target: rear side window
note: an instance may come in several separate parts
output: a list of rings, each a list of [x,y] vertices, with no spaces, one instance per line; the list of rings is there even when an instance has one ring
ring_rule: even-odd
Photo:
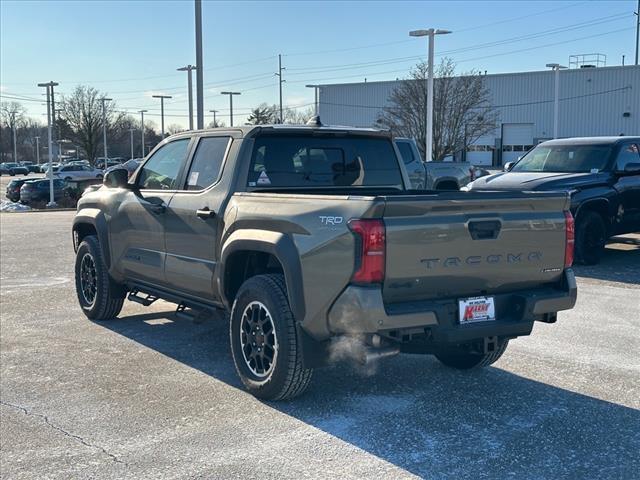
[[[344,138],[331,136],[308,135],[266,136],[256,138],[247,185],[251,187],[315,187],[338,186],[385,186],[402,187],[402,176],[391,141],[387,138],[361,137]]]
[[[206,137],[200,139],[194,158],[187,176],[187,181],[186,190],[202,190],[216,183],[219,177],[225,155],[230,139],[229,137]]]
[[[624,171],[625,166],[630,163],[640,163],[640,155],[638,147],[636,144],[632,144],[623,146],[617,157],[616,164],[616,171]]]
[[[408,164],[414,161],[414,157],[413,150],[408,142],[398,141],[396,144],[401,154],[404,164]]]

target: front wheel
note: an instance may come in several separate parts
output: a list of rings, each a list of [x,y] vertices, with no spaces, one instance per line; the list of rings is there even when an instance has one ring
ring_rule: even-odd
[[[301,347],[298,341],[297,328],[288,302],[285,282],[282,275],[270,274],[251,277],[242,285],[235,299],[231,313],[230,334],[231,349],[236,370],[246,389],[256,397],[267,400],[282,400],[300,395],[308,388],[313,369],[304,368]]]
[[[577,219],[576,224],[575,253],[576,261],[588,265],[593,265],[598,264],[604,251],[607,238],[607,229],[603,217],[597,213],[592,211],[587,211],[580,214]]]
[[[81,243],[76,254],[75,275],[76,293],[83,312],[90,320],[105,320],[117,317],[123,307],[124,299],[124,289],[113,282],[109,275],[97,237],[89,234]]]
[[[504,353],[508,345],[508,340],[502,340],[498,343],[498,347],[493,352],[482,354],[471,353],[458,347],[452,347],[436,354],[435,355],[438,360],[446,366],[452,368],[460,370],[468,370],[488,366],[496,362]]]

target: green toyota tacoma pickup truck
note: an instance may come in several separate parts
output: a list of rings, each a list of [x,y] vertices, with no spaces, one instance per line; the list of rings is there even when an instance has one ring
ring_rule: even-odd
[[[247,389],[261,399],[283,399],[298,395],[308,387],[313,369],[331,362],[335,346],[347,340],[359,362],[403,352],[432,354],[450,368],[465,369],[489,365],[501,357],[510,339],[530,334],[535,321],[554,323],[558,311],[573,308],[577,297],[576,282],[572,272],[573,230],[568,194],[560,192],[442,192],[409,190],[410,183],[390,134],[376,130],[325,127],[317,120],[309,126],[257,126],[185,132],[162,141],[129,180],[125,169],[108,172],[102,187],[81,197],[73,224],[77,297],[84,314],[94,321],[117,317],[125,299],[148,305],[159,298],[178,304],[178,316],[201,316],[216,309],[230,311],[230,343],[236,370]]]

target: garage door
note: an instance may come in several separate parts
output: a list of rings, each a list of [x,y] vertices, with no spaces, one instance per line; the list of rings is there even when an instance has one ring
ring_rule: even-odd
[[[495,137],[492,135],[487,135],[481,137],[470,145],[469,145],[466,156],[466,161],[474,165],[492,166],[493,154],[495,142]]]
[[[526,123],[521,123],[517,124],[503,124],[502,159],[503,166],[506,162],[515,161],[533,146],[533,130],[534,124]]]

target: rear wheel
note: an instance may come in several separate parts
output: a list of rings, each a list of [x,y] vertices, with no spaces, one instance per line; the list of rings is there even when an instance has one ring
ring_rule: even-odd
[[[281,400],[298,396],[306,390],[310,382],[312,370],[304,367],[294,318],[288,302],[285,282],[282,275],[269,274],[252,277],[242,285],[235,299],[231,313],[230,332],[230,341],[234,363],[241,380],[248,391],[258,398],[269,400]]]
[[[607,238],[607,231],[605,222],[601,215],[592,211],[587,211],[580,214],[577,219],[576,226],[576,234],[575,253],[576,261],[588,265],[593,265],[598,264],[604,251]]]
[[[448,367],[463,370],[468,370],[488,366],[496,362],[504,353],[508,345],[508,340],[501,340],[498,344],[497,348],[492,352],[484,354],[471,353],[458,347],[452,347],[439,353],[435,354],[436,358],[442,363]]]
[[[115,318],[121,311],[124,300],[124,289],[110,278],[97,237],[89,234],[81,243],[76,254],[75,275],[76,293],[83,312],[90,320],[105,320]]]

